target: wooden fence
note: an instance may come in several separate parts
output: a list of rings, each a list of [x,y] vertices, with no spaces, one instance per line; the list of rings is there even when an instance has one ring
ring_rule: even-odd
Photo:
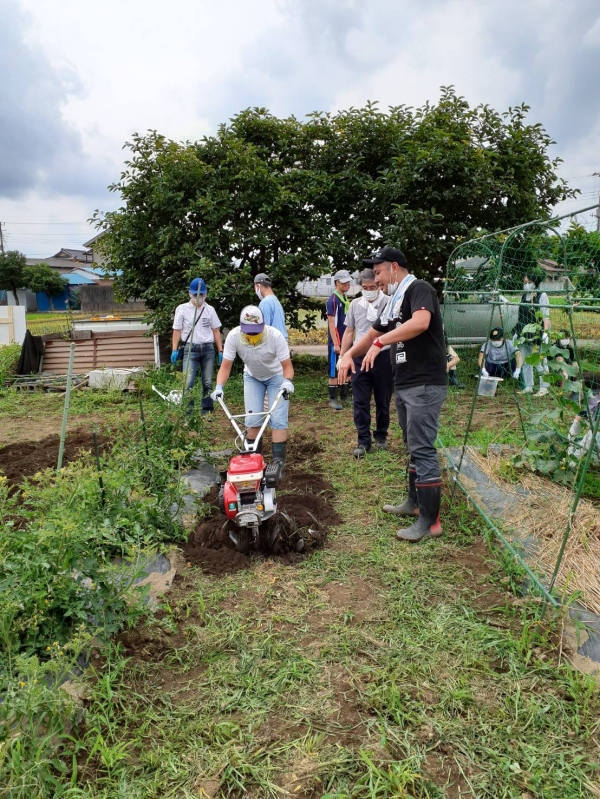
[[[80,290],[81,310],[84,314],[100,315],[139,312],[141,313],[146,311],[145,303],[141,300],[129,300],[124,303],[119,303],[115,301],[113,290],[112,286],[82,285]]]

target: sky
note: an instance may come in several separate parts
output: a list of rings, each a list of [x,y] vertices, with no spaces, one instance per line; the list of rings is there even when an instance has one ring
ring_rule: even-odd
[[[0,0],[0,218],[7,248],[18,249],[32,257],[48,257],[64,246],[79,247],[96,232],[87,222],[95,209],[111,210],[119,206],[119,198],[107,188],[120,177],[125,156],[123,146],[133,133],[153,129],[180,142],[215,133],[218,125],[248,106],[264,106],[277,115],[302,117],[314,110],[334,111],[378,100],[381,109],[402,104],[417,106],[438,100],[440,85],[453,85],[471,104],[486,103],[499,110],[524,102],[531,106],[530,121],[541,122],[556,142],[552,153],[564,159],[559,173],[583,194],[556,209],[565,214],[596,202],[600,187],[600,119],[600,2],[594,0],[302,0],[101,0]],[[587,226],[596,225],[590,211],[578,219]]]

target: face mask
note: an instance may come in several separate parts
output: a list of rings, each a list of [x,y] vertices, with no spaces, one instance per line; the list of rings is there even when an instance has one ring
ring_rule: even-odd
[[[504,343],[504,341],[492,341],[491,343],[493,347],[498,348],[502,347]]]
[[[388,283],[387,290],[387,294],[388,296],[392,296],[395,292],[397,289],[399,285],[399,281],[397,280],[393,283]]]
[[[205,295],[190,295],[190,299],[192,303],[198,307],[203,303],[205,299]]]
[[[261,343],[264,337],[264,331],[256,334],[246,334],[242,333],[242,338],[245,343],[251,346],[256,346]]]
[[[259,287],[256,287],[255,292],[259,300],[262,300],[262,295],[261,291]]]
[[[569,339],[562,339],[558,341],[559,345],[559,346],[564,348],[569,346]]]
[[[377,299],[379,294],[379,290],[363,290],[362,293],[363,297],[369,302],[372,302]]]
[[[523,286],[523,290],[526,292],[531,292],[533,288],[533,284],[528,283],[524,283]]]

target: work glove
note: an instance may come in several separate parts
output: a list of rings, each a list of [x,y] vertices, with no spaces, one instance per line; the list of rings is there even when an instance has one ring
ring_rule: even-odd
[[[281,385],[281,388],[289,394],[295,393],[294,392],[294,386],[292,382],[288,379],[284,379],[284,380]]]
[[[521,367],[517,367],[514,371],[512,375],[512,376],[514,379],[518,379],[521,373]]]
[[[483,377],[489,377],[489,374],[486,368],[484,367],[483,366],[481,373]]]
[[[223,353],[221,352],[219,352],[217,358],[217,364],[219,367],[222,363],[223,359]]]
[[[175,365],[177,362],[179,358],[179,354],[178,350],[173,350],[171,354],[170,359],[171,364]]]
[[[547,345],[549,341],[549,336],[547,331],[544,331],[542,334],[542,343],[545,345]]]
[[[219,384],[218,383],[215,389],[211,394],[211,399],[216,402],[219,398],[223,398],[224,395],[223,386]]]

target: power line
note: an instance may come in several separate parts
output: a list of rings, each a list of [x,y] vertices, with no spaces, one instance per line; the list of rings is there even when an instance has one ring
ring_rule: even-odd
[[[83,222],[73,222],[75,223],[67,222],[8,222],[4,224],[17,225],[49,225],[53,226],[58,225],[64,225],[82,227],[90,228],[92,226],[87,223]]]

